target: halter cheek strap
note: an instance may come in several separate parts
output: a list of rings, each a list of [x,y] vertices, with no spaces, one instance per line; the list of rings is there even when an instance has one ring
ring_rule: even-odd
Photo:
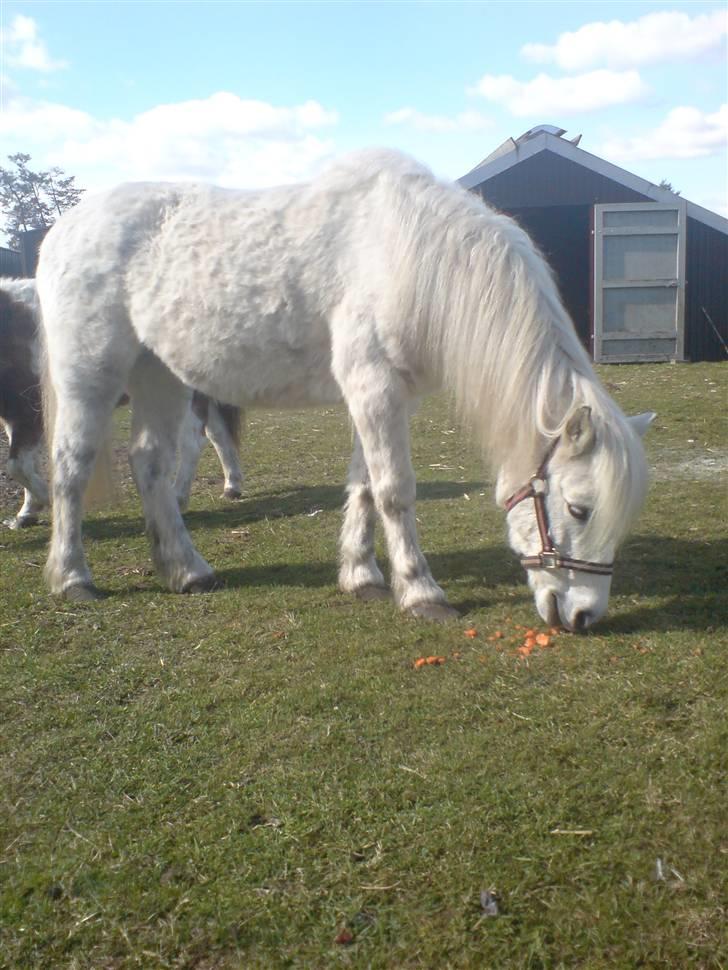
[[[555,547],[550,534],[545,498],[548,491],[547,467],[557,445],[556,440],[549,449],[537,472],[528,483],[509,497],[505,503],[506,514],[526,499],[532,498],[541,542],[541,550],[537,555],[521,558],[521,565],[527,569],[555,569],[562,568],[600,575],[611,575],[613,571],[613,563],[605,564],[563,556]]]

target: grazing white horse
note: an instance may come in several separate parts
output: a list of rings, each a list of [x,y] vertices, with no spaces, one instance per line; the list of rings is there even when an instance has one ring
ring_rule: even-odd
[[[309,184],[252,192],[183,184],[129,184],[85,200],[60,219],[43,242],[38,273],[50,377],[58,411],[53,444],[53,533],[46,573],[52,591],[75,599],[96,596],[81,542],[81,496],[117,396],[128,385],[134,402],[130,462],[142,501],[155,564],[172,591],[197,591],[212,588],[216,576],[191,543],[170,485],[176,431],[185,409],[185,383],[238,406],[295,406],[345,400],[356,430],[340,549],[340,587],[365,596],[383,591],[386,582],[374,559],[374,510],[383,523],[390,554],[393,593],[401,610],[436,620],[454,615],[419,548],[415,522],[415,479],[410,459],[408,417],[418,397],[444,385],[498,473],[497,500],[507,506],[511,545],[524,558],[540,615],[581,631],[605,613],[615,547],[641,506],[646,490],[646,465],[640,437],[650,419],[626,419],[601,386],[567,316],[547,266],[526,234],[512,221],[399,153],[369,150],[346,157]],[[519,501],[538,492],[538,502]]]

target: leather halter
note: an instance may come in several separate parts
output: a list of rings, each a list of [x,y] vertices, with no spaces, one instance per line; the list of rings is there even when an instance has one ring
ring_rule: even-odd
[[[558,444],[557,438],[549,448],[538,470],[528,483],[509,497],[505,503],[506,514],[525,499],[532,498],[542,547],[541,551],[535,556],[524,557],[520,559],[522,566],[527,569],[555,569],[562,568],[600,575],[612,575],[614,563],[604,564],[563,556],[555,547],[549,531],[549,525],[545,499],[548,489],[547,471],[549,462]]]

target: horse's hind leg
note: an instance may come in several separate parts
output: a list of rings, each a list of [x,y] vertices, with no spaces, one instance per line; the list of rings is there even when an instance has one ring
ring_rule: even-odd
[[[205,432],[205,423],[210,400],[204,395],[194,392],[184,417],[179,434],[179,457],[175,483],[175,491],[179,507],[183,512],[188,508],[192,486],[197,470],[201,453],[206,441]]]
[[[133,413],[130,466],[143,503],[145,519],[155,566],[169,588],[176,592],[197,592],[211,589],[215,584],[215,573],[195,549],[184,524],[175,494],[173,479],[179,429],[189,405],[189,390],[151,353],[145,351],[134,366],[130,380]]]
[[[93,584],[83,549],[81,532],[84,493],[116,402],[122,390],[119,380],[112,380],[107,373],[108,387],[93,387],[92,378],[83,381],[75,374],[66,382],[60,374],[55,386],[55,415],[52,448],[53,529],[45,574],[52,592],[74,600],[96,599],[99,595]]]
[[[385,364],[379,366],[367,363],[351,364],[348,359],[343,367],[336,367],[337,376],[359,435],[370,477],[373,499],[384,526],[391,562],[393,592],[400,609],[419,617],[438,620],[452,619],[458,614],[447,605],[445,594],[434,580],[418,543],[414,509],[416,486],[409,445],[409,402],[408,389],[399,374]]]
[[[240,422],[240,413],[238,409],[227,405],[221,405],[210,399],[205,431],[217,454],[224,474],[224,486],[223,497],[232,500],[241,498],[244,478],[240,462],[238,445],[235,432],[230,428]]]
[[[346,592],[351,592],[363,599],[381,598],[388,595],[385,580],[376,563],[374,552],[374,536],[376,513],[369,475],[359,435],[355,430],[352,456],[349,468],[345,514],[340,537],[340,560],[339,587]]]

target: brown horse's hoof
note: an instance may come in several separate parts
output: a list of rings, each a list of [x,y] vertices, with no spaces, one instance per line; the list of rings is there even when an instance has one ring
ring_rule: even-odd
[[[390,592],[386,587],[371,585],[365,585],[354,590],[355,596],[362,601],[367,602],[388,599],[390,596]]]
[[[417,603],[407,608],[407,612],[416,618],[443,623],[459,619],[460,614],[455,609],[444,603],[423,602]]]
[[[187,594],[196,594],[209,592],[220,587],[220,583],[214,573],[204,576],[195,578],[187,582],[182,588],[181,592]]]
[[[63,590],[62,597],[68,601],[77,603],[97,601],[103,598],[103,595],[92,583],[80,584],[72,585]]]

